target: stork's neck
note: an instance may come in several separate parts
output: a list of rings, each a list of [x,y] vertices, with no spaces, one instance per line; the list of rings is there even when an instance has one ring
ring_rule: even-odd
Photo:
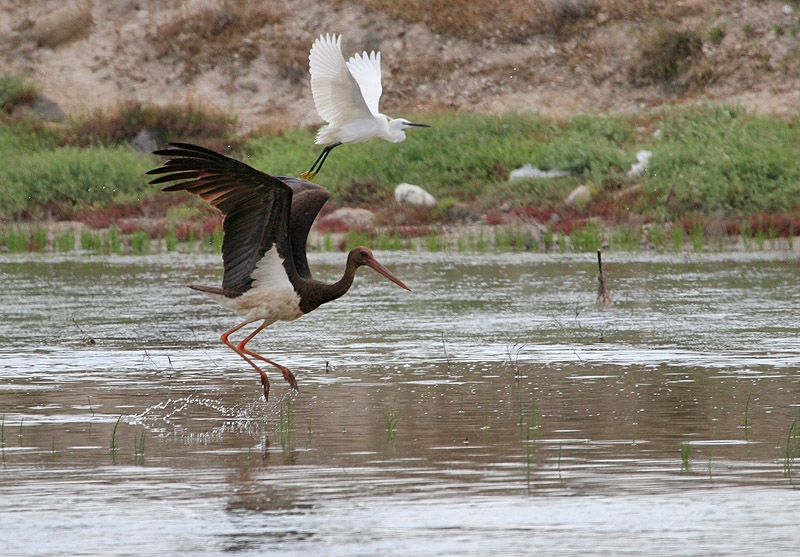
[[[354,260],[352,256],[349,256],[347,262],[344,273],[341,279],[335,283],[329,284],[314,280],[308,281],[305,292],[301,294],[301,310],[305,313],[309,312],[323,304],[337,299],[345,294],[349,290],[352,285],[358,265]]]
[[[350,288],[352,286],[358,265],[354,260],[352,256],[348,256],[348,258],[344,273],[341,279],[335,283],[328,285],[328,293],[330,297],[324,301],[326,302],[334,300],[344,295]]]

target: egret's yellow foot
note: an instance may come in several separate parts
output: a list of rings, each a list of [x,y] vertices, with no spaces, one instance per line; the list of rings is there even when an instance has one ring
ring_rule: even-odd
[[[316,176],[317,172],[313,171],[307,171],[302,173],[299,177],[299,178],[310,181]]]

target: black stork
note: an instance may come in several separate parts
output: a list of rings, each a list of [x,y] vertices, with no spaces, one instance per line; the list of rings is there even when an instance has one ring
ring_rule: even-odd
[[[327,190],[304,179],[269,175],[236,160],[199,146],[186,143],[169,143],[172,148],[154,151],[156,155],[169,157],[162,167],[147,171],[148,175],[162,175],[149,183],[158,184],[176,181],[162,191],[186,191],[201,197],[224,214],[222,251],[224,268],[222,287],[188,285],[194,289],[209,294],[224,306],[243,316],[243,321],[222,334],[221,341],[245,360],[260,374],[266,400],[270,385],[267,375],[252,359],[258,359],[279,369],[292,388],[299,391],[297,381],[289,369],[247,348],[247,344],[260,332],[274,322],[294,320],[324,304],[343,296],[352,285],[356,270],[365,264],[406,290],[411,290],[375,258],[369,249],[360,246],[349,252],[344,274],[339,281],[329,284],[313,279],[307,262],[306,245],[309,230],[318,213],[330,196]],[[263,321],[255,330],[234,346],[229,337],[249,323]]]

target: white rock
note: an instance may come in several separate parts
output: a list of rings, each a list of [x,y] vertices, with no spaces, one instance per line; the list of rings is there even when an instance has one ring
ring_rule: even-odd
[[[89,29],[93,23],[92,11],[93,7],[93,0],[76,0],[65,3],[59,8],[43,16],[37,18],[31,30],[31,36],[39,45],[52,48],[56,46],[76,39],[88,33]]]
[[[323,221],[340,221],[349,227],[355,228],[368,229],[374,224],[375,216],[371,211],[359,208],[350,208],[344,207],[334,211],[325,217]]]
[[[418,186],[406,183],[401,183],[396,187],[394,193],[397,204],[418,207],[435,207],[437,203],[436,198],[422,188]]]
[[[652,156],[652,152],[645,150],[641,150],[635,154],[638,162],[632,165],[628,173],[629,176],[641,176],[646,171],[647,165],[649,161]]]
[[[532,166],[531,164],[526,164],[512,171],[509,176],[509,181],[512,181],[520,179],[533,178],[552,178],[569,176],[571,172],[556,169],[544,171]]]
[[[585,206],[591,199],[591,191],[588,185],[581,185],[572,190],[572,191],[565,200],[565,205],[581,208]]]

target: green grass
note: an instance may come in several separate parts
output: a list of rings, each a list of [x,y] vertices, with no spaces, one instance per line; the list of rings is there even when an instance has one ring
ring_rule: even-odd
[[[323,251],[330,252],[334,251],[334,240],[332,235],[329,233],[324,235],[323,242]]]
[[[131,239],[131,249],[134,254],[148,254],[150,247],[150,239],[148,233],[142,230],[135,230]]]
[[[37,215],[46,207],[57,207],[60,211],[69,213],[69,209],[78,209],[82,206],[101,205],[111,203],[128,203],[154,192],[154,188],[146,184],[145,171],[154,166],[151,159],[137,155],[132,149],[125,147],[103,148],[80,148],[69,147],[43,150],[10,150],[0,154],[6,162],[0,167],[0,184],[5,185],[0,190],[0,211],[5,215],[12,216],[24,214]]]
[[[5,451],[6,444],[5,427],[5,417],[4,413],[0,419],[0,457],[5,465],[7,457]]]
[[[726,26],[723,24],[712,26],[709,30],[709,38],[714,45],[720,44],[726,35]]]
[[[47,231],[42,227],[36,227],[31,233],[29,245],[29,251],[37,251],[39,252],[44,251],[47,245]]]
[[[106,238],[105,248],[106,252],[111,253],[118,254],[121,249],[121,243],[120,232],[118,228],[113,224],[109,229],[108,234]]]
[[[282,451],[285,453],[290,450],[293,444],[295,427],[290,398],[286,398],[284,403],[280,407],[279,412],[278,435]]]
[[[118,437],[118,427],[121,420],[121,415],[115,423],[112,431],[109,448],[113,463],[116,464],[117,455],[119,450]]]
[[[146,432],[147,431],[143,430],[140,435],[135,434],[134,441],[134,462],[139,465],[144,465],[145,461],[145,442]]]
[[[680,445],[681,455],[681,472],[686,473],[690,472],[690,463],[692,452],[692,444],[685,442]]]
[[[564,234],[560,234],[557,239],[556,243],[558,247],[558,252],[563,254],[567,252],[567,241],[568,237]]]
[[[499,116],[448,114],[420,116],[419,120],[431,123],[431,130],[416,130],[404,143],[395,145],[384,142],[371,142],[340,147],[328,161],[317,182],[332,190],[334,203],[342,203],[351,184],[377,182],[380,191],[372,197],[389,200],[395,185],[403,181],[421,184],[435,196],[452,204],[459,200],[470,200],[483,196],[509,195],[529,201],[561,202],[579,178],[525,181],[511,185],[507,183],[508,171],[529,162],[544,168],[560,168],[581,173],[584,178],[604,179],[612,168],[623,168],[629,158],[618,143],[629,137],[631,128],[621,120],[602,117],[578,117],[562,125],[533,113],[510,113]],[[310,167],[319,150],[313,143],[314,129],[306,128],[291,131],[280,136],[253,137],[244,148],[251,156],[250,163],[273,173],[295,175]]]
[[[706,244],[706,232],[704,228],[699,224],[695,224],[690,230],[689,236],[690,238],[690,242],[693,248],[694,252],[698,253],[702,252]]]
[[[683,250],[683,245],[685,241],[686,233],[683,227],[679,224],[675,224],[672,228],[671,236],[672,238],[672,247],[674,252],[678,253]]]
[[[175,233],[174,228],[171,228],[168,233],[165,239],[166,250],[169,252],[172,252],[177,250],[178,243],[178,239]]]
[[[673,218],[688,213],[721,209],[727,214],[741,214],[762,210],[785,210],[796,206],[796,197],[800,192],[800,157],[794,156],[793,145],[800,143],[800,128],[793,119],[787,122],[776,117],[749,113],[744,109],[723,105],[704,105],[685,108],[666,108],[637,116],[580,116],[561,123],[530,113],[510,113],[497,116],[447,114],[422,118],[434,127],[409,134],[408,141],[398,145],[376,142],[338,148],[317,181],[332,190],[334,202],[341,203],[351,182],[378,182],[378,199],[389,199],[392,187],[401,181],[423,184],[435,197],[467,200],[482,198],[511,199],[518,204],[557,207],[576,184],[598,185],[599,192],[629,178],[625,176],[640,147],[653,151],[649,172],[641,179],[646,204],[638,208],[661,218]],[[276,137],[254,137],[245,145],[253,164],[277,173],[296,174],[307,167],[319,149],[313,148],[313,129],[301,129]],[[542,168],[560,168],[576,173],[575,177],[507,182],[509,171],[527,162]],[[638,128],[643,124],[661,131],[660,137],[642,136]]]
[[[536,432],[539,428],[541,423],[541,411],[535,407],[535,400],[531,400],[530,413],[526,413],[521,396],[518,403],[518,423],[520,440],[526,442],[535,442]]]
[[[664,227],[658,224],[655,224],[647,229],[647,236],[653,247],[659,251],[665,251],[667,240],[667,235]]]
[[[428,234],[424,240],[424,244],[429,252],[434,252],[439,251],[443,249],[441,238],[436,234]]]
[[[211,248],[214,253],[219,253],[221,252],[224,235],[221,227],[216,227],[213,231],[211,237]]]
[[[591,223],[579,230],[573,231],[570,235],[570,241],[574,251],[583,252],[595,252],[602,247],[602,231],[600,227],[597,223]]]
[[[790,146],[800,140],[800,130],[795,119],[782,124],[777,117],[750,114],[743,109],[724,105],[706,105],[679,111],[674,110],[665,113],[661,124],[662,138],[649,147],[653,152],[645,187],[652,199],[661,201],[669,215],[684,212],[709,212],[720,208],[727,214],[748,213],[762,210],[779,211],[797,206],[796,197],[800,191],[800,160]]]
[[[80,115],[69,122],[70,126],[64,140],[67,144],[79,146],[102,145],[108,146],[123,145],[133,139],[143,129],[150,130],[162,143],[189,138],[195,138],[207,141],[225,140],[231,135],[234,128],[235,119],[216,109],[191,103],[159,105],[153,104],[143,104],[137,101],[128,101],[112,108],[100,108],[91,113]]]
[[[358,229],[350,229],[347,233],[345,243],[345,251],[349,251],[360,246],[369,246],[373,245],[373,237],[368,233]]]
[[[28,239],[25,233],[15,228],[12,228],[5,233],[3,241],[9,253],[21,253],[28,250]]]
[[[24,79],[15,76],[7,75],[0,75],[0,113],[8,112],[13,106],[20,104],[27,104],[31,102],[38,96],[38,92],[34,84]]]
[[[638,251],[641,246],[641,229],[630,225],[621,225],[615,229],[611,236],[610,247],[615,250],[626,251]]]
[[[81,231],[80,244],[82,250],[89,251],[100,251],[103,246],[103,240],[100,234],[86,230]]]
[[[405,249],[406,245],[400,235],[396,234],[392,231],[387,231],[386,233],[378,234],[374,242],[375,248],[384,251],[393,251]]]
[[[54,247],[57,251],[65,252],[74,250],[75,246],[75,234],[73,229],[69,229],[54,237],[53,241]]]
[[[541,422],[541,411],[536,409],[535,400],[532,399],[529,416],[526,414],[521,394],[518,403],[518,418],[519,436],[523,449],[523,457],[525,464],[525,474],[528,491],[531,489],[531,484],[534,453],[536,449],[536,435]],[[559,447],[559,475],[560,473],[560,449]]]
[[[400,413],[395,403],[389,410],[381,411],[384,419],[387,440],[391,440],[395,438],[397,431],[397,426],[400,419]]]
[[[410,131],[406,141],[397,145],[381,141],[338,147],[316,181],[332,192],[332,205],[354,204],[354,199],[393,208],[393,188],[400,182],[418,183],[443,202],[445,208],[466,201],[479,211],[492,212],[503,202],[515,207],[563,212],[563,199],[578,185],[588,185],[594,195],[585,209],[574,210],[583,223],[593,214],[622,223],[628,214],[639,214],[656,223],[669,223],[689,215],[721,214],[730,219],[765,212],[796,212],[800,207],[800,159],[795,152],[800,140],[800,115],[781,117],[757,114],[730,105],[704,104],[660,108],[633,114],[586,114],[559,121],[533,113],[486,115],[447,113],[409,116],[432,125],[431,129]],[[84,208],[103,208],[112,204],[153,208],[152,200],[163,197],[143,173],[162,162],[111,141],[102,140],[103,147],[65,147],[76,128],[51,129],[33,120],[0,122],[0,216],[13,220],[42,218],[50,214],[71,219]],[[303,127],[280,133],[267,132],[238,140],[241,147],[234,155],[269,173],[295,175],[307,169],[318,153],[313,128]],[[480,237],[456,246],[459,251],[520,250],[520,241],[504,229],[492,245]],[[543,169],[563,169],[575,173],[564,178],[508,181],[510,171],[527,163]],[[589,251],[597,248],[596,230],[573,231],[572,248]],[[627,172],[641,148],[654,153],[643,177],[628,177]],[[125,117],[165,118],[175,130],[181,112],[151,114],[142,108]],[[636,193],[622,203],[614,196],[633,185]],[[673,227],[673,249],[682,248],[681,230]],[[633,249],[633,239],[618,236],[615,241],[626,249]],[[555,237],[544,235],[544,248],[551,251]],[[558,250],[566,251],[566,240],[558,234]],[[441,243],[430,240],[431,248],[444,249]],[[665,247],[670,240],[661,236],[658,243]],[[764,231],[766,240],[778,232]],[[199,143],[217,146],[202,138]],[[211,248],[219,248],[216,236]],[[106,251],[119,251],[113,244]]]
[[[744,418],[743,427],[745,435],[745,440],[749,440],[749,431],[750,427],[749,414],[751,396],[752,395],[748,394],[744,410]]]
[[[798,418],[795,418],[791,425],[787,436],[784,454],[784,475],[791,481],[793,480],[792,476],[794,467],[794,462],[797,456],[800,455],[800,435],[798,431]]]

